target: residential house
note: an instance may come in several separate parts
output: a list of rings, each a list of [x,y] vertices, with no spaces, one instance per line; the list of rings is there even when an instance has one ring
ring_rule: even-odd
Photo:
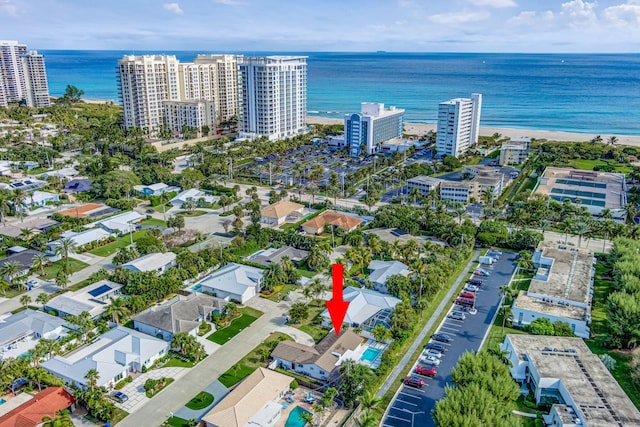
[[[71,239],[77,248],[81,248],[89,243],[100,242],[105,240],[112,236],[113,234],[97,227],[80,232],[69,231],[62,233],[61,237]],[[50,254],[55,254],[57,248],[60,244],[60,240],[56,240],[45,244]]]
[[[28,275],[30,270],[33,263],[33,259],[38,255],[43,253],[38,251],[30,249],[26,249],[21,251],[13,253],[5,258],[0,259],[0,268],[5,264],[9,262],[17,262],[20,266],[21,270],[17,272],[10,277],[6,276],[1,279],[8,281],[10,281],[16,277],[19,277]]]
[[[84,311],[88,312],[91,318],[97,318],[105,312],[110,304],[112,298],[116,298],[121,295],[120,290],[124,285],[107,280],[102,280],[73,292],[66,292],[53,298],[46,303],[44,307],[47,311],[52,310],[58,313],[59,316],[64,317],[71,315],[78,316]]]
[[[39,207],[43,207],[47,205],[52,203],[59,202],[59,196],[56,194],[48,192],[36,190],[29,194],[23,201],[23,210],[33,209]]]
[[[176,265],[176,254],[172,252],[167,252],[165,253],[153,253],[145,255],[122,265],[123,268],[136,272],[147,272],[154,271],[161,275],[168,269]]]
[[[170,347],[169,343],[163,340],[149,336],[143,333],[119,326],[99,336],[99,337],[90,344],[80,349],[62,356],[58,355],[42,363],[41,366],[53,375],[61,379],[67,384],[74,384],[80,387],[87,387],[85,376],[89,370],[95,369],[99,375],[96,385],[111,389],[116,383],[130,374],[140,372],[143,367],[147,368],[153,365],[155,361],[168,353]]]
[[[298,218],[295,214],[302,214],[304,207],[303,205],[297,203],[284,200],[280,200],[261,209],[261,222],[271,225],[282,225],[290,216]]]
[[[337,228],[347,231],[352,231],[358,227],[364,221],[361,218],[330,210],[328,210],[302,224],[302,228],[306,233],[319,235],[325,231],[327,225],[335,226]]]
[[[135,225],[145,219],[145,216],[135,211],[130,211],[115,215],[88,225],[95,227],[99,227],[110,233],[119,234],[127,233],[135,229]]]
[[[229,301],[238,301],[243,304],[248,300],[256,295],[260,292],[264,278],[264,271],[258,268],[234,263],[229,263],[205,278],[199,283],[200,287],[200,292],[211,294]]]
[[[176,186],[170,186],[164,183],[156,183],[148,185],[138,185],[134,186],[134,190],[135,190],[143,196],[159,196],[166,193],[175,192],[179,192],[180,188]]]
[[[34,348],[40,338],[55,339],[59,339],[67,335],[70,330],[67,322],[61,318],[50,315],[41,311],[27,309],[14,314],[10,314],[0,315],[0,360],[6,358],[11,357],[15,358],[26,353],[33,348]]]
[[[45,218],[31,218],[22,222],[18,222],[10,225],[5,223],[5,224],[0,225],[0,234],[11,237],[19,237],[24,229],[28,229],[36,232],[45,233],[54,226],[59,224],[59,222]]]
[[[78,175],[79,171],[72,167],[63,168],[49,171],[48,171],[38,176],[45,180],[51,177],[55,177],[61,181],[67,181]]]
[[[354,353],[358,353],[363,346],[364,339],[351,330],[342,330],[339,336],[331,332],[315,346],[310,346],[291,341],[282,341],[276,346],[271,355],[278,366],[291,371],[324,381],[329,379],[336,368],[347,358]]]
[[[88,192],[93,190],[92,181],[91,179],[85,179],[79,178],[77,179],[73,179],[69,181],[64,184],[64,193],[71,194],[76,194],[81,193]]]
[[[285,246],[278,248],[269,248],[256,255],[251,257],[249,261],[266,266],[273,263],[280,263],[284,257],[288,257],[290,261],[296,265],[303,261],[309,254],[309,251],[299,249],[289,246]]]
[[[290,389],[292,378],[271,370],[259,367],[239,384],[203,417],[202,421],[206,427],[274,427],[280,418],[283,407],[280,401]]]
[[[150,308],[133,317],[133,325],[135,330],[157,337],[170,342],[175,334],[181,332],[186,332],[191,335],[196,336],[200,323],[204,320],[208,320],[212,312],[222,312],[227,301],[199,293],[186,296],[179,295],[164,303]]]
[[[401,300],[390,295],[381,293],[374,290],[349,286],[344,289],[343,296],[344,300],[350,303],[343,323],[349,326],[361,328],[364,336],[370,336],[370,332],[377,324],[381,324],[390,329],[391,314],[393,309]],[[331,319],[327,309],[320,314],[325,319],[322,323],[327,326],[332,325]]]
[[[193,188],[192,189],[184,190],[178,194],[172,199],[168,202],[175,207],[180,208],[184,205],[185,202],[192,200],[196,202],[198,206],[211,204],[218,200],[218,198],[197,189]]]
[[[43,425],[43,417],[55,418],[59,411],[68,409],[73,411],[75,407],[75,400],[71,394],[62,387],[47,387],[19,406],[0,416],[0,427],[34,427]]]
[[[374,289],[380,292],[388,292],[386,285],[387,279],[391,276],[399,274],[405,277],[411,276],[411,271],[408,266],[401,262],[393,260],[394,261],[388,261],[374,260],[369,263],[368,268],[370,271],[369,279],[373,284]]]

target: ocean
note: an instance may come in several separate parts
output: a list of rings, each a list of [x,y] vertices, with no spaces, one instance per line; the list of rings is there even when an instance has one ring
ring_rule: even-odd
[[[436,123],[438,103],[456,97],[467,97],[473,92],[483,93],[481,125],[487,127],[500,127],[585,133],[640,136],[640,54],[554,54],[470,53],[396,53],[296,52],[291,54],[308,56],[307,109],[310,116],[343,118],[344,114],[359,111],[360,101],[379,102],[405,109],[405,121],[417,123]],[[116,64],[123,54],[173,53],[183,62],[190,62],[200,52],[100,51],[47,50],[42,52],[45,56],[51,95],[62,95],[67,84],[72,84],[85,91],[86,98],[117,100]],[[232,52],[252,55],[256,52]]]

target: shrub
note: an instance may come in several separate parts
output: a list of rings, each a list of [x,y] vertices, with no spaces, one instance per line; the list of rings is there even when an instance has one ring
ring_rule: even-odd
[[[298,382],[294,378],[290,384],[290,389],[292,390],[296,390],[299,386]]]

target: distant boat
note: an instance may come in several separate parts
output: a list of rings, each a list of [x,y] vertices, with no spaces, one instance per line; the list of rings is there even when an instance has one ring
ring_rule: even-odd
[[[382,54],[386,54],[387,52],[383,50],[379,50],[375,53]]]

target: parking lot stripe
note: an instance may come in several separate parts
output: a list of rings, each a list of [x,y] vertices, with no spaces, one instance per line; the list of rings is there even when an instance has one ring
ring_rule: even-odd
[[[412,398],[422,399],[420,398],[422,397],[412,395],[412,394],[407,393],[403,392],[400,392],[399,395],[408,396]]]
[[[409,423],[411,423],[411,419],[407,419],[390,415],[388,415],[387,418],[390,418],[395,419]]]
[[[444,325],[439,329],[443,329],[452,331],[456,332],[460,330],[462,328],[459,328],[449,327]]]
[[[406,401],[400,399],[396,399],[396,402],[400,402],[405,403],[409,405],[415,406],[419,406],[415,403],[414,403]]]

